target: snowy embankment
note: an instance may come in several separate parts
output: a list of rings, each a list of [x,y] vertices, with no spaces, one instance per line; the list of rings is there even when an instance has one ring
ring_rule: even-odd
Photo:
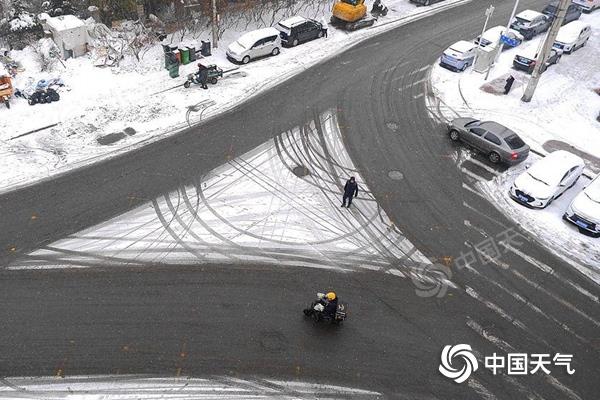
[[[553,252],[563,258],[587,276],[597,282],[600,269],[600,240],[583,235],[573,226],[562,220],[562,216],[571,201],[589,182],[589,177],[600,172],[600,123],[595,120],[600,110],[600,96],[594,92],[600,88],[600,73],[598,67],[600,56],[600,11],[590,14],[583,14],[580,19],[591,24],[593,33],[586,46],[570,54],[564,54],[558,64],[549,67],[542,77],[532,101],[528,103],[520,101],[530,76],[512,68],[512,61],[516,54],[538,47],[543,39],[543,34],[514,49],[507,50],[502,53],[487,82],[502,87],[507,76],[512,74],[516,79],[511,92],[507,95],[489,93],[484,90],[485,76],[470,69],[463,73],[455,73],[436,65],[432,68],[431,77],[432,88],[440,105],[430,105],[441,112],[444,118],[451,119],[461,115],[500,122],[515,131],[538,153],[545,154],[558,149],[568,150],[582,157],[586,163],[586,176],[582,177],[577,184],[544,210],[534,210],[523,207],[509,198],[508,189],[518,174],[539,157],[533,153],[523,165],[513,167],[489,182],[482,181],[477,184],[478,189],[502,212],[514,220]]]
[[[125,62],[118,68],[99,68],[94,66],[95,61],[87,57],[66,60],[64,67],[58,64],[50,71],[42,73],[32,47],[11,55],[22,64],[25,69],[15,80],[15,88],[23,87],[39,80],[60,77],[66,85],[61,91],[61,100],[55,103],[29,106],[25,100],[13,98],[10,110],[1,111],[6,117],[0,119],[0,170],[3,176],[0,192],[10,190],[132,149],[175,133],[188,126],[186,112],[188,108],[204,100],[213,100],[216,104],[208,109],[203,117],[210,117],[232,108],[259,92],[270,88],[313,65],[333,56],[365,39],[408,22],[472,0],[448,0],[429,7],[416,7],[405,0],[386,2],[390,9],[389,15],[380,18],[374,27],[349,33],[329,27],[329,37],[307,43],[292,49],[284,49],[280,55],[250,63],[220,80],[217,85],[206,91],[195,85],[188,89],[182,87],[166,90],[183,84],[187,75],[197,69],[196,62],[180,67],[180,78],[170,79],[165,69],[162,46],[157,45],[145,54],[140,64]],[[207,57],[203,62],[216,64],[226,70],[237,67],[225,59],[226,46],[239,36],[240,32],[228,31],[211,57]],[[109,145],[99,144],[98,139],[120,132],[129,132],[123,139]],[[31,134],[27,133],[53,124],[57,125]],[[197,114],[191,114],[192,123],[198,122]]]

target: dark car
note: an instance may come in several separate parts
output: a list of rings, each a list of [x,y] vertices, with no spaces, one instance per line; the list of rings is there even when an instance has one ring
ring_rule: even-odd
[[[526,40],[530,40],[535,36],[548,30],[551,24],[551,21],[549,17],[539,12],[531,10],[525,10],[515,16],[515,18],[511,24],[510,27],[523,35]]]
[[[324,33],[322,24],[320,22],[310,19],[302,18],[304,17],[295,16],[279,22],[275,28],[279,30],[283,46],[290,47],[294,47],[301,43],[309,41],[314,39],[323,37]]]
[[[572,21],[579,19],[582,13],[581,9],[577,4],[571,3],[568,7],[565,17],[563,21],[562,26]],[[553,1],[545,7],[542,13],[548,16],[551,22],[557,17],[558,13],[558,9],[559,1]]]
[[[490,121],[482,121],[471,118],[456,118],[450,123],[448,127],[450,139],[454,141],[461,141],[484,153],[493,164],[501,162],[511,165],[519,163],[525,160],[528,156],[530,148],[517,134],[508,128],[496,122]]]
[[[528,54],[521,55],[517,54],[513,60],[513,68],[520,70],[525,71],[530,74],[532,73],[535,67],[538,55],[537,53],[532,55]],[[562,55],[562,51],[552,48],[549,56],[544,64],[539,71],[543,72],[551,65],[558,63]]]

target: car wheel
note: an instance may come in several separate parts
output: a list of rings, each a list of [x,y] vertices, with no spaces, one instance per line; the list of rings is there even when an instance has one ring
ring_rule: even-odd
[[[243,65],[244,64],[248,64],[250,62],[250,58],[249,56],[245,56],[242,60]]]
[[[524,39],[527,40],[532,40],[534,36],[533,33],[529,33],[525,35],[524,34]]]
[[[449,131],[449,136],[452,141],[459,141],[460,137],[459,132],[456,130],[453,129]]]
[[[294,47],[298,45],[299,43],[299,41],[296,37],[292,42],[292,47]]]
[[[489,161],[494,164],[496,164],[500,162],[500,156],[499,154],[495,152],[491,152],[488,156]]]
[[[271,54],[274,56],[278,55],[280,52],[279,48],[277,47],[276,47],[272,50]]]

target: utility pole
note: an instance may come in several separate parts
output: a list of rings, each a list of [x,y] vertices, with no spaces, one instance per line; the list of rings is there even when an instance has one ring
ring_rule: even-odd
[[[499,57],[502,50],[504,46],[502,42],[502,34],[501,34],[496,45],[497,47],[495,56],[493,61],[488,70],[486,74],[485,80],[488,80],[489,74],[495,63],[497,63]],[[509,30],[519,4],[519,0],[516,0],[506,27],[503,34],[508,35]]]
[[[490,5],[485,11],[485,15],[486,17],[480,38],[481,38],[486,30],[489,20],[493,14],[493,13],[495,9],[493,5]],[[478,43],[475,58],[472,65],[476,65],[477,59],[478,58],[481,46],[481,40],[479,40]]]
[[[218,46],[218,18],[216,0],[212,0],[212,32],[213,48],[217,48]]]
[[[542,48],[537,57],[535,66],[527,87],[521,99],[524,102],[530,102],[534,94],[541,75],[541,69],[548,58],[557,35],[566,14],[567,9],[571,2],[571,0],[560,0],[558,7],[558,12],[556,17],[553,21],[544,41]]]

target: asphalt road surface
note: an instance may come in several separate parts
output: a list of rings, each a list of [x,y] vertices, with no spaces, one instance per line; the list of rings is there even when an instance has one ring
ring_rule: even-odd
[[[495,261],[452,272],[458,288],[441,297],[417,297],[411,280],[391,280],[380,274],[360,273],[343,274],[304,269],[261,266],[168,266],[147,268],[28,271],[0,270],[0,376],[28,376],[148,373],[158,374],[256,376],[308,380],[376,390],[396,399],[597,399],[600,388],[600,312],[598,287],[533,241],[523,239]],[[111,218],[198,176],[331,108],[337,109],[347,150],[386,213],[424,254],[434,260],[456,259],[484,241],[521,230],[471,190],[474,176],[490,180],[493,175],[474,158],[459,168],[451,155],[456,149],[446,136],[443,124],[426,110],[428,66],[455,40],[477,36],[488,2],[476,1],[389,31],[321,64],[201,126],[120,157],[76,171],[44,183],[3,195],[0,199],[0,260],[4,266],[31,250]],[[573,354],[574,375],[567,374],[564,367],[553,367],[551,376],[539,372],[528,376],[493,375],[481,365],[468,383],[456,384],[437,372],[442,347],[458,343],[469,343],[479,357],[508,352]],[[334,287],[351,305],[351,315],[344,327],[314,326],[303,319],[300,310],[318,288]],[[495,2],[494,24],[504,23],[510,12],[511,2]],[[520,8],[542,9],[544,1],[523,1]],[[388,171],[401,171],[403,180],[390,180]]]

